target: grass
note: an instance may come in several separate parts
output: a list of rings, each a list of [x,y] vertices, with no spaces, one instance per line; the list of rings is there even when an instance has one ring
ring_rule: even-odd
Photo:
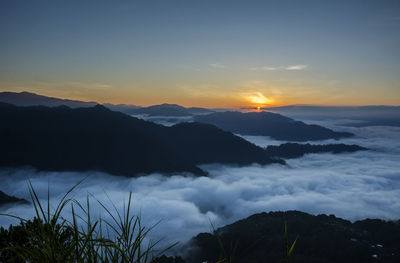
[[[284,233],[285,251],[285,255],[286,263],[290,263],[290,258],[293,253],[294,249],[294,248],[299,237],[297,234],[297,236],[295,240],[294,240],[292,244],[289,243],[288,238],[287,223],[285,220],[284,227]]]
[[[18,227],[11,227],[8,232],[3,229],[1,234],[8,237],[2,239],[3,243],[7,240],[6,244],[1,244],[0,261],[5,262],[99,262],[145,263],[154,262],[156,258],[175,245],[175,244],[161,250],[155,248],[161,240],[153,242],[149,237],[149,233],[154,229],[155,225],[148,228],[142,225],[141,217],[132,213],[132,193],[129,194],[128,203],[124,205],[121,213],[112,202],[112,210],[100,202],[96,200],[111,219],[110,221],[100,218],[95,220],[90,213],[90,200],[89,195],[84,205],[69,196],[82,181],[71,188],[60,200],[55,209],[51,212],[50,195],[49,189],[47,195],[47,204],[42,204],[32,184],[28,179],[28,187],[31,199],[35,212],[35,218],[31,221],[12,215],[4,214],[3,215],[20,219],[21,223]],[[67,208],[71,208],[72,220],[67,220],[62,216]]]

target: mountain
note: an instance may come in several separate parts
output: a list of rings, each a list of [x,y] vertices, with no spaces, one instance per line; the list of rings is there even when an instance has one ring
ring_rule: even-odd
[[[211,113],[214,111],[208,109],[196,107],[186,108],[182,106],[175,104],[171,104],[163,103],[165,104],[156,105],[152,105],[152,106],[135,109],[130,110],[125,112],[128,114],[135,115],[159,116],[170,117],[180,117]]]
[[[264,150],[234,135],[207,124],[189,123],[167,127],[135,118],[119,112],[115,112],[99,105],[89,108],[78,108],[74,109],[64,106],[52,108],[42,106],[20,107],[0,103],[0,146],[0,167],[12,167],[29,165],[41,170],[64,171],[83,171],[94,170],[119,175],[133,176],[142,173],[165,172],[163,173],[186,172],[203,175],[203,171],[195,165],[206,163],[226,163],[246,165],[254,162],[264,164],[283,161],[270,158]]]
[[[141,108],[140,106],[124,104],[115,104],[105,103],[101,105],[106,106],[104,107],[108,108],[113,111],[117,111],[125,113],[127,113],[131,110]]]
[[[33,93],[23,91],[18,93],[14,92],[0,92],[0,102],[11,104],[18,106],[35,106],[40,105],[44,106],[53,107],[64,105],[72,108],[83,107],[92,107],[96,105],[96,102],[86,102],[74,100],[62,99],[40,95]]]
[[[195,116],[193,120],[200,122],[212,124],[224,130],[243,135],[256,135],[269,136],[277,140],[298,141],[333,139],[337,139],[343,137],[349,137],[354,135],[346,132],[336,132],[318,125],[310,125],[300,121],[296,121],[290,118],[275,113],[267,112],[253,112],[245,113],[232,111],[230,112],[218,112],[206,115]]]
[[[296,119],[315,120],[342,120],[342,123],[347,126],[359,127],[372,126],[400,126],[400,106],[326,106],[304,105],[289,105],[291,106],[286,106],[266,108],[267,110],[279,113]]]
[[[271,158],[264,149],[260,148],[237,136],[234,136],[232,133],[221,130],[212,125],[193,122],[195,123],[183,123],[177,124],[167,129],[163,135],[169,146],[181,155],[197,164],[216,163],[232,163],[242,165],[247,165],[252,163],[267,164],[273,162],[284,164],[284,161],[277,158]]]
[[[367,148],[356,145],[337,144],[321,145],[302,144],[294,143],[287,143],[277,146],[270,145],[265,149],[271,157],[275,157],[287,159],[290,158],[297,158],[302,156],[308,153],[323,153],[328,152],[336,154],[346,152],[352,152],[368,150]]]
[[[137,109],[133,109],[126,113],[133,115],[140,115],[145,114],[149,116],[190,116],[192,115],[186,108],[179,105],[174,104],[170,104],[164,103],[166,104],[155,105],[147,107],[145,107]]]
[[[67,106],[71,108],[88,107],[92,107],[98,104],[97,102],[87,102],[75,100],[63,99],[52,97],[44,96],[24,91],[19,93],[15,92],[0,92],[0,102],[6,103],[18,106],[45,106],[50,107]],[[110,109],[115,111],[126,112],[130,110],[140,108],[139,106],[122,104],[116,104],[105,103],[103,105]]]
[[[0,192],[0,206],[7,205],[5,204],[20,203],[18,204],[25,203],[30,203],[24,199],[22,199],[12,196],[10,196],[1,191]]]
[[[195,115],[207,114],[215,112],[214,110],[198,107],[188,107],[190,108],[186,108],[190,114]]]
[[[332,215],[320,215],[316,216],[296,211],[274,212],[256,214],[244,219],[218,229],[213,233],[218,233],[228,253],[237,242],[237,247],[234,257],[234,262],[249,263],[284,262],[284,222],[287,222],[288,230],[288,238],[290,242],[294,241],[297,235],[299,236],[295,246],[291,262],[303,263],[327,263],[340,262],[344,263],[363,262],[400,262],[400,221],[394,222],[388,222],[376,219],[366,219],[352,223],[346,220],[338,218]],[[190,243],[186,245],[186,263],[203,262],[216,263],[221,253],[221,249],[215,234],[201,233],[192,239]]]

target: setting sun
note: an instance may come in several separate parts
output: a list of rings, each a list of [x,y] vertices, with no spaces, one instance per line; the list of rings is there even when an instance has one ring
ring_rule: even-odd
[[[261,105],[271,104],[272,100],[264,96],[262,93],[258,92],[248,97],[250,102],[257,105],[259,107]]]

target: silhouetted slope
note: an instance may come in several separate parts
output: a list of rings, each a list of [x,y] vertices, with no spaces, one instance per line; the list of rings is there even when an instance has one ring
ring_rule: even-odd
[[[294,143],[286,143],[278,146],[267,146],[266,150],[269,156],[273,157],[284,158],[297,158],[302,156],[308,153],[321,153],[330,152],[335,154],[339,153],[348,152],[354,152],[363,150],[367,150],[369,149],[356,145],[337,144],[321,145],[302,144]]]
[[[28,165],[44,170],[53,170],[60,171],[71,170],[75,171],[96,170],[116,174],[132,176],[140,173],[163,172],[181,172],[185,171],[200,174],[204,174],[196,165],[201,160],[216,162],[243,163],[242,156],[249,155],[248,160],[262,163],[275,162],[265,155],[262,149],[243,140],[229,133],[223,133],[230,141],[229,149],[224,149],[227,145],[221,136],[222,131],[209,125],[187,124],[188,126],[197,125],[193,131],[187,134],[188,140],[182,141],[184,132],[178,127],[170,128],[128,116],[119,112],[114,112],[99,105],[92,108],[85,108],[71,109],[67,107],[48,108],[40,106],[34,107],[18,107],[6,104],[0,104],[0,142],[2,146],[0,153],[0,166],[9,167]],[[211,150],[218,150],[221,155],[228,154],[230,158],[223,157],[219,161],[214,154],[209,155]],[[197,148],[197,141],[202,141],[202,148]],[[232,149],[236,149],[236,154],[229,154]],[[208,132],[204,134],[203,125]]]
[[[88,102],[75,100],[63,99],[52,97],[45,96],[29,92],[23,91],[25,92],[0,92],[0,102],[6,103],[18,106],[45,106],[50,107],[67,106],[72,108],[87,107],[92,107],[98,104],[97,102]],[[139,106],[131,105],[120,104],[116,105],[107,103],[103,104],[103,105],[110,109],[115,111],[126,112],[130,110],[140,108]]]
[[[126,113],[130,114],[135,115],[145,114],[149,116],[191,116],[192,114],[185,108],[181,106],[174,104],[166,104],[165,102],[165,104],[149,106],[150,107],[145,107],[137,109],[133,109],[126,112]]]
[[[353,223],[333,216],[321,215],[315,216],[295,211],[275,212],[255,214],[247,218],[221,228],[217,230],[227,250],[237,241],[238,245],[234,258],[234,262],[249,263],[283,262],[284,256],[284,222],[287,221],[289,237],[291,243],[299,235],[291,262],[305,263],[362,262],[400,262],[400,222],[389,222],[367,219]],[[187,246],[187,251],[189,255],[186,260],[187,263],[206,262],[212,263],[217,261],[221,250],[216,238],[213,234],[203,233],[196,236]]]
[[[182,106],[175,104],[171,104],[163,103],[165,104],[155,105],[134,109],[126,110],[125,113],[133,115],[141,115],[143,114],[149,116],[176,117],[193,116],[191,115],[205,114],[215,112],[205,108],[196,107],[192,107],[186,108]]]
[[[29,202],[24,199],[22,199],[12,196],[10,196],[1,191],[0,192],[0,206],[8,204],[19,203],[27,203]]]
[[[83,107],[92,107],[96,105],[96,102],[87,102],[74,100],[62,99],[51,97],[40,95],[33,93],[23,91],[18,93],[14,92],[0,92],[0,102],[11,104],[18,106],[39,106],[39,105],[51,107],[61,106],[64,105],[72,108]]]
[[[196,121],[215,125],[224,130],[244,135],[258,135],[269,136],[277,140],[298,141],[333,139],[352,136],[353,134],[345,132],[336,132],[318,125],[310,125],[300,121],[296,121],[290,118],[278,114],[267,112],[252,112],[248,113],[234,112],[219,112],[210,114],[198,116],[194,117]]]
[[[114,174],[133,175],[138,173],[163,172],[174,172],[187,171],[197,173],[202,173],[194,164],[184,162],[164,145],[144,132],[148,129],[157,129],[157,125],[133,118],[121,113],[111,111],[101,106],[86,108],[71,109],[67,107],[50,108],[44,107],[17,107],[9,105],[1,105],[0,119],[3,124],[0,139],[4,146],[1,152],[0,166],[12,166],[31,165],[39,169],[48,170],[72,170],[76,171],[89,170],[96,170],[108,172]]]
[[[213,163],[233,163],[243,165],[254,163],[265,164],[273,162],[284,163],[284,161],[278,159],[272,160],[268,155],[265,150],[252,144],[245,140],[228,132],[219,129],[212,125],[200,123],[183,123],[172,126],[168,131],[168,137],[170,141],[170,146],[177,152],[183,156],[186,156],[186,152],[191,154],[187,157],[196,164]]]

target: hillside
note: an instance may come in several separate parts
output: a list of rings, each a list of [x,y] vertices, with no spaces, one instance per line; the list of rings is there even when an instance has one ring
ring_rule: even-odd
[[[13,92],[0,92],[0,102],[11,104],[18,106],[39,106],[39,105],[51,107],[61,106],[64,105],[72,108],[83,107],[92,107],[96,105],[96,102],[87,102],[75,100],[63,99],[51,97],[40,95],[33,93],[24,91],[19,93]]]
[[[353,136],[353,134],[345,132],[336,132],[330,129],[317,125],[310,125],[300,121],[296,121],[290,118],[275,113],[267,112],[251,112],[247,113],[235,112],[218,112],[210,114],[198,116],[194,117],[195,121],[212,124],[224,130],[243,135],[254,135],[269,136],[277,140],[296,141],[321,140],[328,139],[336,139]]]
[[[367,148],[356,145],[337,144],[321,145],[302,144],[294,143],[287,143],[277,146],[270,145],[265,149],[271,157],[275,157],[287,159],[292,158],[297,158],[302,156],[308,153],[325,153],[327,152],[336,154],[340,153],[361,151],[368,150]]]
[[[100,105],[90,108],[82,108],[72,109],[65,106],[53,108],[40,106],[32,107],[19,107],[7,104],[0,104],[0,119],[3,124],[0,128],[0,142],[2,146],[0,153],[0,167],[13,167],[29,165],[41,170],[64,171],[86,171],[91,170],[102,171],[113,174],[132,176],[142,173],[162,172],[166,173],[183,172],[190,172],[195,174],[204,175],[203,171],[195,165],[204,163],[226,163],[239,164],[283,162],[284,161],[271,159],[264,150],[228,132],[224,132],[211,125],[194,123],[166,127],[132,117],[119,112],[114,112]]]
[[[288,226],[289,240],[293,241],[298,234],[299,238],[296,244],[292,261],[299,263],[325,263],[341,262],[345,263],[362,262],[400,262],[400,222],[388,222],[376,219],[366,219],[352,223],[334,216],[320,215],[316,216],[296,211],[287,212],[273,212],[256,214],[216,230],[227,250],[237,241],[238,244],[234,259],[235,262],[248,263],[282,262],[284,253],[284,222],[286,221]],[[186,263],[205,262],[215,263],[218,259],[221,250],[215,235],[207,233],[200,233],[186,246],[187,252]]]

